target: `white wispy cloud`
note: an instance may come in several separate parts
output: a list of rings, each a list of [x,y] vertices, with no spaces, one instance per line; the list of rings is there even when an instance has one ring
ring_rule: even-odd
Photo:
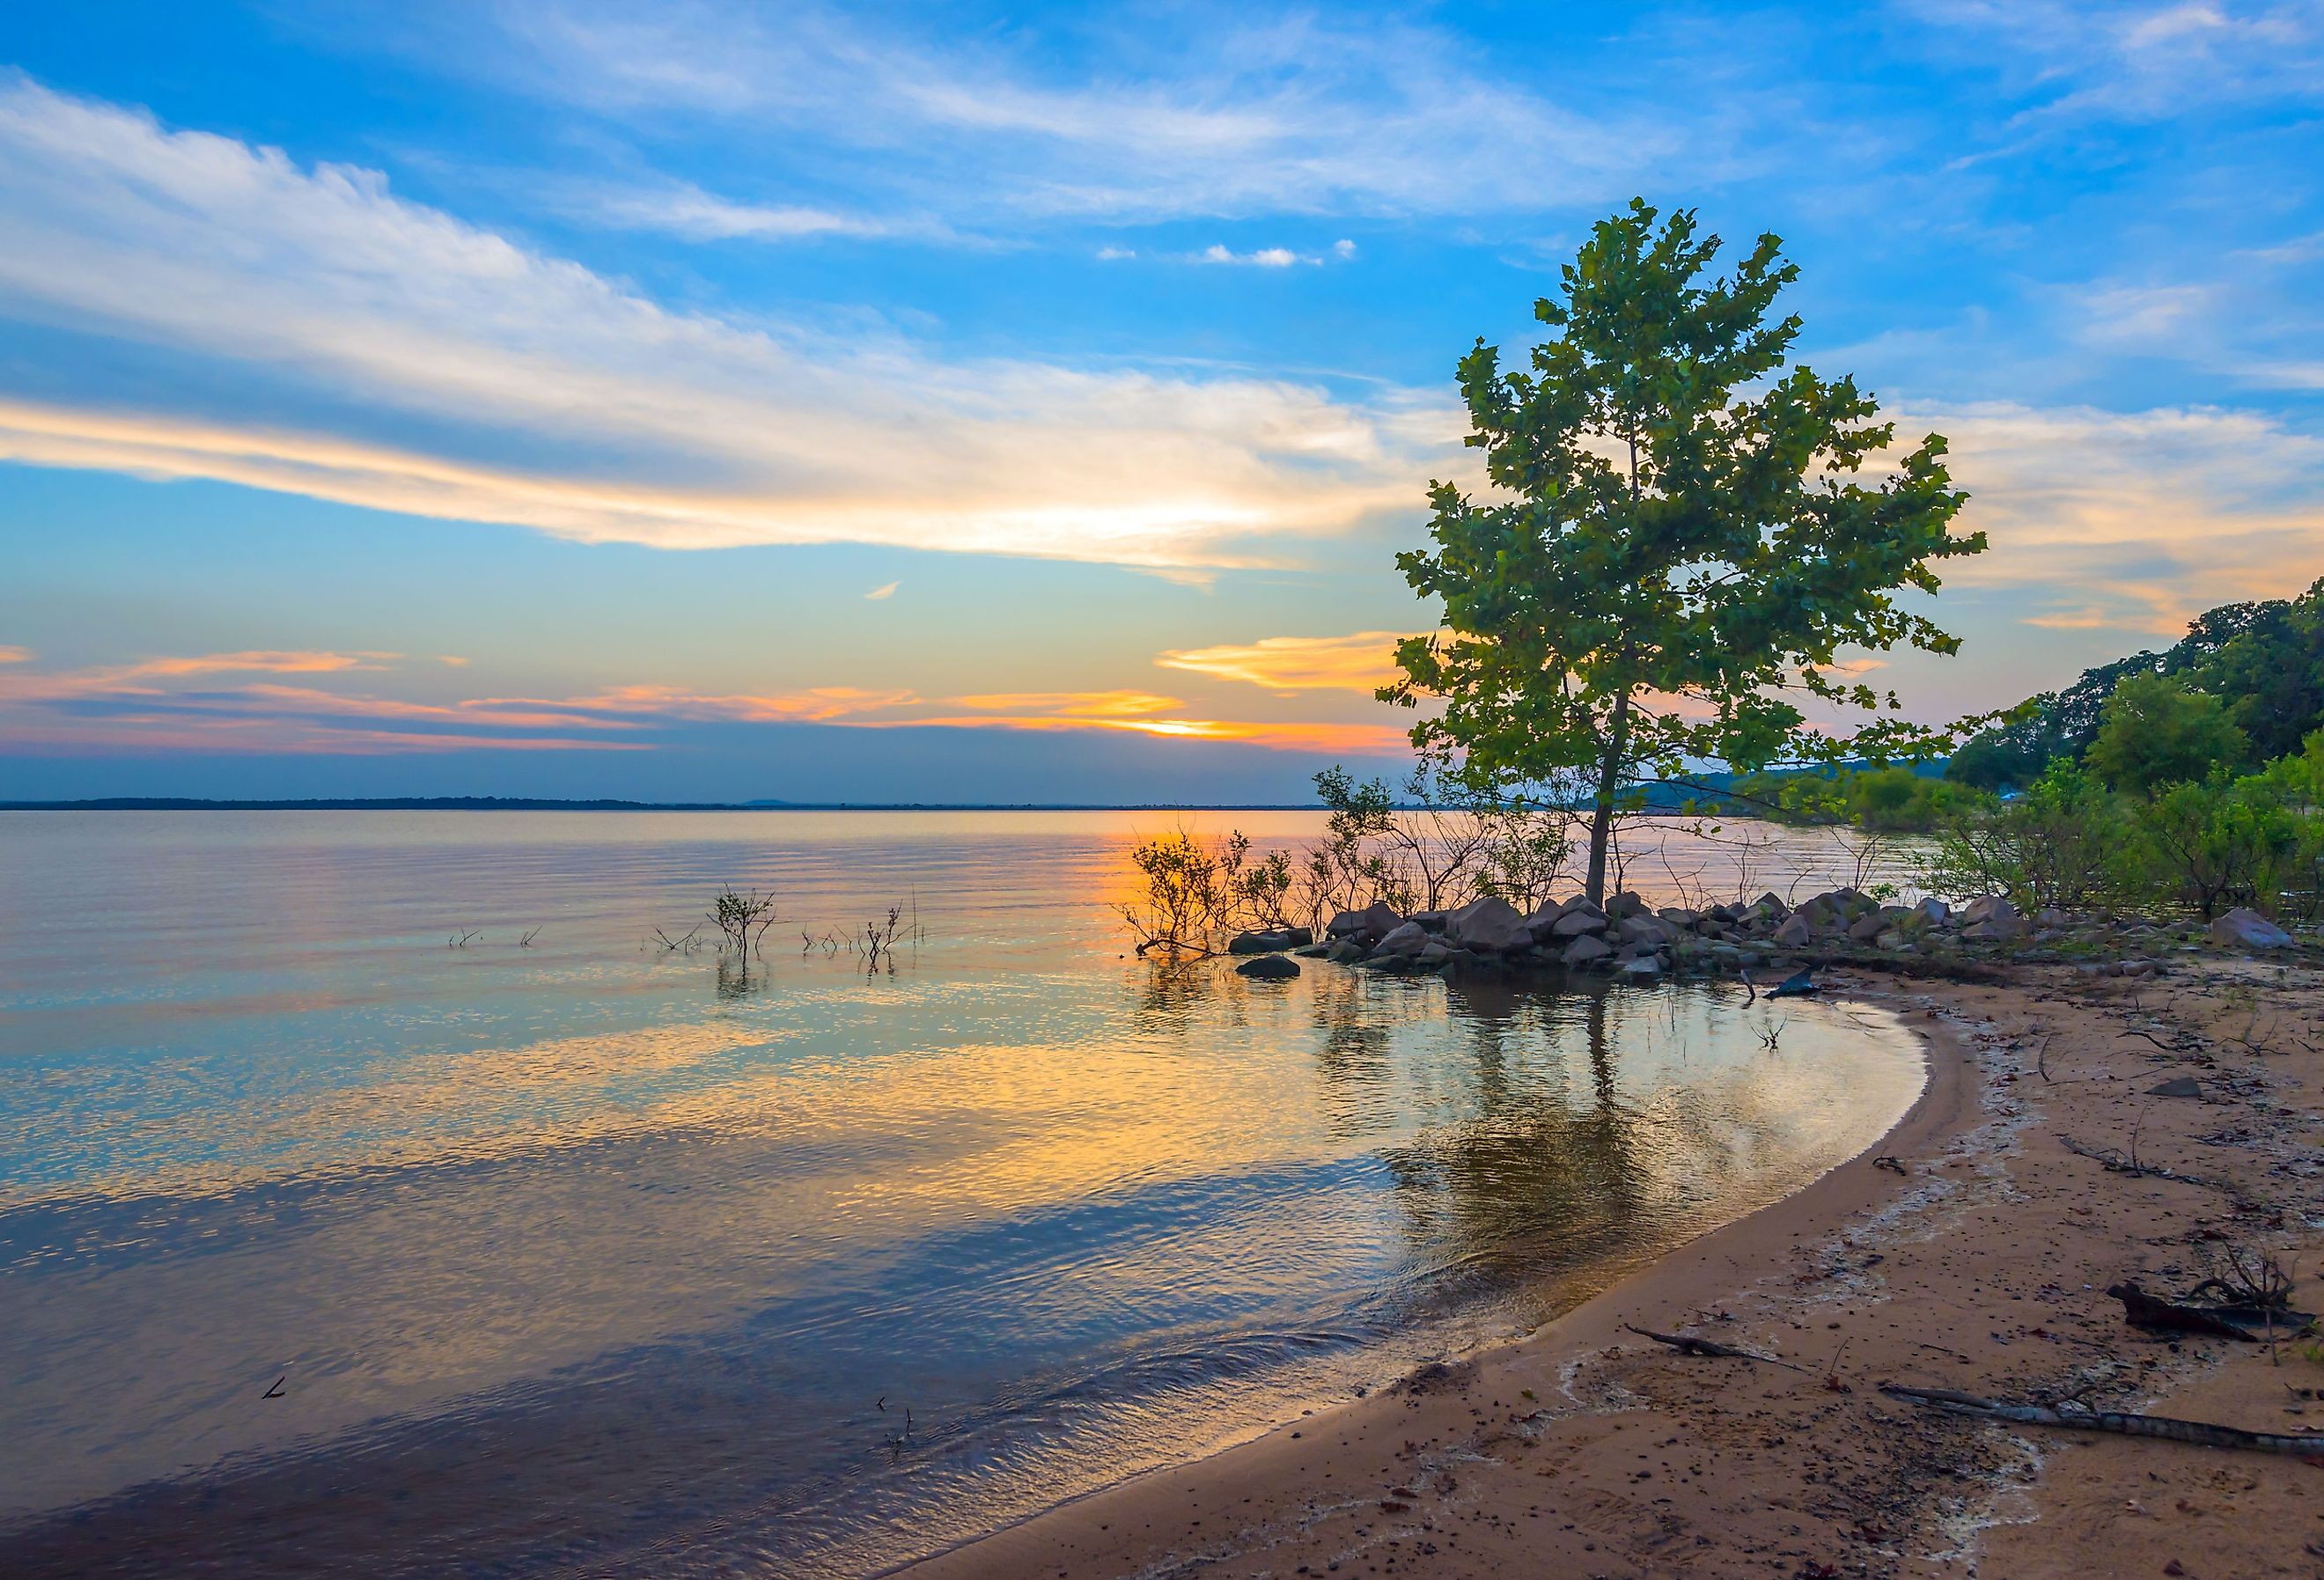
[[[862,596],[866,601],[883,601],[892,597],[900,586],[900,581],[890,581],[867,592]]]
[[[1969,586],[2054,588],[2064,601],[2045,623],[2081,629],[2106,623],[2129,631],[2177,634],[2192,614],[2226,601],[2288,595],[2324,575],[2324,440],[2267,413],[2212,408],[2177,408],[2119,413],[2089,407],[2043,408],[1995,402],[1950,408],[1912,406],[1897,414],[1902,441],[1932,429],[1949,436],[1952,475],[1972,495],[1960,524],[1989,532],[1991,551],[1941,566],[1945,579]]]
[[[2316,103],[2324,97],[2324,7],[2310,0],[2252,4],[2246,0],[2189,0],[2095,5],[2078,0],[1910,0],[1902,7],[1940,35],[1951,34],[2036,101],[2020,118],[2030,125],[2095,118],[2147,121],[2169,119],[2224,103],[2249,107],[2288,100]]]
[[[1315,263],[1321,261],[1314,257],[1303,257],[1288,249],[1278,246],[1257,249],[1248,253],[1237,254],[1222,245],[1213,244],[1193,256],[1195,262],[1213,264],[1236,264],[1271,268],[1286,268],[1300,263]]]
[[[1234,565],[1281,557],[1286,536],[1336,533],[1372,512],[1413,506],[1417,483],[1458,444],[1448,402],[1385,393],[1356,405],[1308,384],[1249,377],[1193,378],[1005,360],[943,361],[895,337],[836,337],[668,310],[627,286],[394,194],[378,172],[337,165],[300,166],[280,152],[205,133],[168,131],[142,111],[65,96],[18,76],[0,85],[0,311],[166,354],[191,354],[235,369],[244,385],[229,409],[204,410],[201,384],[187,386],[174,409],[117,410],[106,391],[0,402],[0,457],[35,464],[218,479],[414,513],[523,524],[572,538],[684,547],[844,541],[1158,566]]]
[[[559,207],[578,219],[613,228],[653,232],[692,241],[742,240],[777,243],[812,240],[824,237],[957,242],[966,239],[951,226],[925,216],[890,216],[840,211],[807,205],[741,202],[715,194],[692,182],[670,181],[643,186],[595,186],[564,189]]]
[[[1169,44],[1152,30],[1109,31],[1092,46],[1105,66],[1081,75],[1044,64],[1026,29],[945,39],[905,19],[810,5],[764,7],[722,0],[652,6],[597,0],[525,0],[445,22],[473,35],[466,48],[423,42],[432,58],[463,59],[542,96],[611,115],[674,114],[780,126],[883,155],[913,154],[917,191],[986,211],[1129,218],[1268,212],[1418,214],[1526,208],[1616,195],[1638,171],[1690,143],[1679,108],[1580,111],[1526,84],[1444,30],[1372,17],[1277,16],[1215,25],[1197,18]]]

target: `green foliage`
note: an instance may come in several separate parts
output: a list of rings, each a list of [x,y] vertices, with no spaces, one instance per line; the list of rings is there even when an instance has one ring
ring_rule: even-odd
[[[2216,772],[2242,764],[2250,744],[2218,698],[2191,689],[2177,677],[2145,673],[2122,679],[2104,707],[2100,725],[2085,754],[2086,764],[2111,789],[2147,797],[2168,786],[2205,780]]]
[[[1877,833],[1928,833],[1989,798],[1973,788],[1893,764],[1878,768],[1844,769],[1831,772],[1767,773],[1748,775],[1738,781],[1727,803],[1729,808],[1792,821],[1852,825]]]
[[[2079,908],[2110,900],[2135,881],[2124,864],[2133,844],[2127,810],[2118,798],[2074,763],[2056,762],[2015,800],[1978,802],[1956,811],[1937,843],[1918,881],[1933,892],[1960,896],[2002,893],[2026,910],[2046,907]]]
[[[2222,770],[2205,781],[2172,784],[2137,808],[2136,818],[2146,867],[2207,919],[2227,907],[2247,904],[2273,914],[2299,864],[2313,830],[2285,806],[2264,775],[2231,781]]]
[[[1461,753],[1470,774],[1505,790],[1585,775],[1591,818],[1587,892],[1600,896],[1614,812],[1636,805],[1642,782],[1707,761],[1754,771],[1779,762],[1934,754],[1932,736],[1893,717],[1876,718],[1852,736],[1809,731],[1796,697],[1874,713],[1896,702],[1842,676],[1842,649],[1955,651],[1956,640],[1900,605],[1897,592],[1938,589],[1932,560],[1982,550],[1985,539],[1948,531],[1966,496],[1951,489],[1942,438],[1930,434],[1875,486],[1856,480],[1864,460],[1890,446],[1894,429],[1849,378],[1828,382],[1788,359],[1801,320],[1769,316],[1796,272],[1767,235],[1722,279],[1707,276],[1720,245],[1682,209],[1664,222],[1642,200],[1600,224],[1534,315],[1554,334],[1531,350],[1529,371],[1507,373],[1481,339],[1460,365],[1459,383],[1496,494],[1471,498],[1449,483],[1432,484],[1431,547],[1398,556],[1410,586],[1443,604],[1444,635],[1399,643],[1400,679],[1379,695],[1406,706],[1440,697],[1445,710],[1411,732],[1424,753]]]
[[[2191,622],[2186,637],[2163,653],[2145,651],[2085,671],[2073,687],[2032,698],[2001,724],[1971,738],[1951,757],[1947,777],[1992,790],[2029,784],[2054,758],[2080,759],[2098,737],[2105,706],[2119,686],[2134,679],[2158,675],[2177,678],[2190,689],[2217,698],[2247,738],[2252,757],[2264,762],[2299,752],[2303,737],[2324,723],[2324,580],[2294,599],[2237,603],[2213,608]],[[2203,778],[2209,764],[2190,777]]]

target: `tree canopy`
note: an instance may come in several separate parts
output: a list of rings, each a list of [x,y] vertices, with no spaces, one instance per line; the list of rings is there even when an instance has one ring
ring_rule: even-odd
[[[2086,754],[2087,764],[2110,789],[2144,796],[2168,785],[2205,780],[2215,770],[2240,767],[2249,752],[2249,740],[2218,698],[2194,690],[2175,676],[2150,673],[2124,679],[2106,703],[2098,728]]]
[[[2324,579],[2296,598],[2233,603],[2209,610],[2190,622],[2186,637],[2162,652],[2145,651],[2085,671],[2073,686],[2028,698],[2007,722],[1979,734],[1963,745],[1948,764],[1947,776],[1983,789],[2030,786],[2053,760],[2080,761],[2098,739],[2105,707],[2119,688],[2139,677],[2170,676],[2190,690],[2218,698],[2227,716],[2247,739],[2249,757],[2264,762],[2299,752],[2306,736],[2324,723]]]
[[[1767,235],[1722,278],[1709,275],[1721,245],[1685,209],[1667,217],[1638,200],[1598,225],[1534,316],[1553,333],[1532,349],[1526,371],[1502,371],[1498,349],[1480,340],[1459,365],[1459,384],[1492,490],[1478,496],[1441,480],[1431,485],[1430,546],[1398,556],[1410,586],[1443,605],[1441,634],[1399,643],[1400,679],[1379,694],[1402,705],[1442,698],[1443,711],[1413,728],[1415,745],[1499,787],[1571,784],[1592,807],[1588,892],[1601,897],[1612,818],[1650,781],[1715,761],[1746,772],[1782,762],[1892,759],[1942,747],[1892,714],[1897,703],[1850,676],[1842,653],[1908,645],[1950,654],[1958,642],[1896,599],[1904,589],[1937,590],[1932,561],[1983,550],[1985,536],[1949,531],[1967,496],[1950,486],[1942,437],[1931,434],[1875,484],[1858,480],[1865,461],[1889,448],[1895,433],[1849,377],[1829,382],[1789,359],[1802,320],[1770,314],[1798,272]],[[1811,728],[1802,701],[1880,714],[1853,732]]]

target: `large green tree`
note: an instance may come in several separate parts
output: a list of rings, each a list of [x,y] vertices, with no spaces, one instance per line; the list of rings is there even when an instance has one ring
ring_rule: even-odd
[[[1967,497],[1950,486],[1942,437],[1931,434],[1875,484],[1858,480],[1863,462],[1890,446],[1894,430],[1849,378],[1828,382],[1788,359],[1801,320],[1770,314],[1797,271],[1768,235],[1723,278],[1709,276],[1720,243],[1683,209],[1664,220],[1641,199],[1598,226],[1534,316],[1554,333],[1532,350],[1528,372],[1507,372],[1481,338],[1459,366],[1459,383],[1492,488],[1475,496],[1447,482],[1432,483],[1431,547],[1398,556],[1410,585],[1443,604],[1442,633],[1398,644],[1402,678],[1379,694],[1402,705],[1442,698],[1443,712],[1414,727],[1415,744],[1501,787],[1575,783],[1592,808],[1587,892],[1601,899],[1614,818],[1647,784],[1713,762],[1748,772],[1777,763],[1892,758],[1941,749],[1941,742],[1895,716],[1896,702],[1847,675],[1843,650],[1882,651],[1901,643],[1949,654],[1958,641],[1896,601],[1903,589],[1937,590],[1932,561],[1984,549],[1983,533],[1956,536],[1948,528]],[[1874,714],[1851,731],[1810,727],[1802,701]]]
[[[2110,789],[2147,797],[2172,784],[2203,781],[2216,770],[2240,769],[2249,753],[2249,740],[2218,698],[2190,688],[2177,676],[2151,673],[2123,679],[2105,705],[2100,725],[2085,754],[2085,762]]]

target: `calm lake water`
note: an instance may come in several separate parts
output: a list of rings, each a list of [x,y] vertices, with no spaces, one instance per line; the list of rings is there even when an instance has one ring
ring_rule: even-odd
[[[1139,834],[1239,824],[1268,843],[1314,832],[1313,814],[0,814],[0,1568],[11,1574],[866,1575],[1128,1474],[1216,1446],[1552,1315],[1662,1251],[1791,1191],[1877,1138],[1919,1091],[1921,1058],[1898,1024],[1862,1007],[1758,1003],[1710,984],[1558,993],[1378,977],[1315,962],[1293,983],[1247,983],[1222,966],[1162,972],[1129,957],[1111,913]],[[783,917],[751,972],[650,941],[687,930],[724,882],[778,888]],[[918,915],[919,940],[879,970],[800,936],[853,930],[894,901]],[[1755,854],[1752,889],[1846,870],[1812,840]],[[1733,887],[1732,856],[1688,847],[1632,882]]]

